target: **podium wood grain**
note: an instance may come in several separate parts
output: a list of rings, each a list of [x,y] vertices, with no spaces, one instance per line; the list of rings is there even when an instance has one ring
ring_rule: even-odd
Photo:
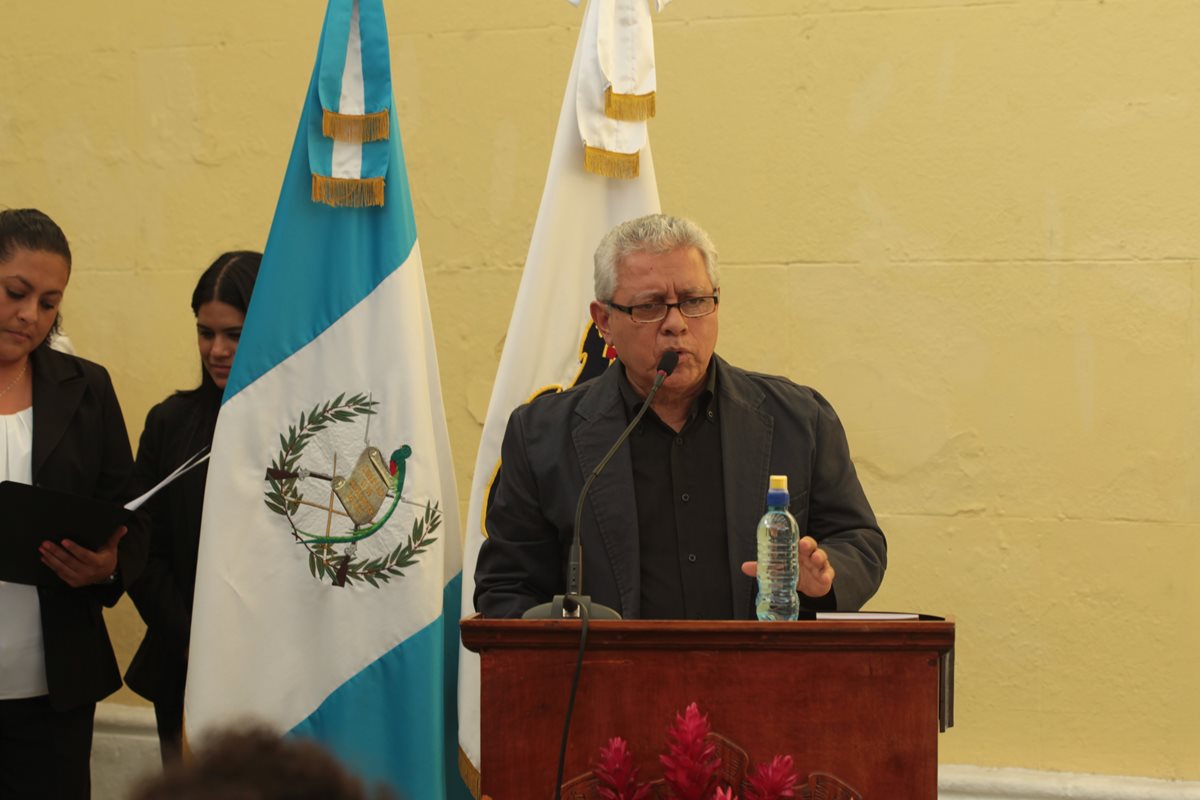
[[[666,731],[676,714],[694,700],[710,718],[712,728],[743,747],[753,763],[790,753],[802,780],[811,772],[833,773],[861,792],[865,800],[935,800],[937,795],[937,738],[939,730],[940,658],[953,647],[954,621],[910,621],[875,622],[805,621],[790,623],[645,621],[596,621],[591,624],[568,747],[564,781],[589,770],[599,748],[613,735],[627,739],[644,780],[662,775],[658,760],[666,745]],[[561,733],[578,647],[579,621],[486,620],[476,616],[461,621],[463,644],[481,656],[481,790],[496,800],[552,796]]]

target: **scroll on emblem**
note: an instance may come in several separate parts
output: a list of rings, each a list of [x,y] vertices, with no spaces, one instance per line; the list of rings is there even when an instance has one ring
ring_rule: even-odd
[[[348,477],[335,477],[331,483],[334,492],[348,515],[358,528],[371,523],[391,490],[392,478],[388,467],[384,462],[380,451],[374,447],[367,447],[362,451],[353,469]]]

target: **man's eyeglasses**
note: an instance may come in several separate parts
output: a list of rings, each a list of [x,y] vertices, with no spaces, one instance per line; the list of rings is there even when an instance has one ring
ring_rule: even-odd
[[[664,319],[672,308],[677,308],[684,317],[695,318],[706,316],[714,312],[719,301],[718,295],[694,297],[673,303],[648,303],[626,306],[609,301],[605,305],[630,315],[633,321],[640,323],[651,323],[658,322]]]

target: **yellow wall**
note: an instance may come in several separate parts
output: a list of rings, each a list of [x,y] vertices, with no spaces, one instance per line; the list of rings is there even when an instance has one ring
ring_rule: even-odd
[[[1200,454],[1200,4],[1186,0],[677,0],[656,22],[660,100],[651,133],[663,207],[708,226],[724,256],[721,353],[741,365],[783,373],[822,389],[842,413],[866,488],[891,539],[891,571],[874,607],[955,614],[958,622],[958,727],[941,738],[942,762],[1200,779]],[[64,314],[79,351],[111,368],[135,439],[150,405],[199,376],[188,299],[195,276],[219,251],[264,243],[312,64],[324,6],[322,0],[60,2],[0,0],[0,205],[43,207],[67,229],[77,257]],[[560,0],[388,1],[395,86],[433,310],[463,509],[482,421],[540,193],[581,11]],[[110,616],[126,659],[140,632],[126,608]]]

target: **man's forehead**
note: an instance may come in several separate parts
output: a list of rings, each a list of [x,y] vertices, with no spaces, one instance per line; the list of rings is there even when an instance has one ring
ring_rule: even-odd
[[[618,287],[628,286],[635,289],[648,280],[656,285],[669,283],[676,289],[685,288],[712,289],[702,255],[695,247],[687,247],[665,252],[635,252],[621,260],[616,271],[616,283]]]

